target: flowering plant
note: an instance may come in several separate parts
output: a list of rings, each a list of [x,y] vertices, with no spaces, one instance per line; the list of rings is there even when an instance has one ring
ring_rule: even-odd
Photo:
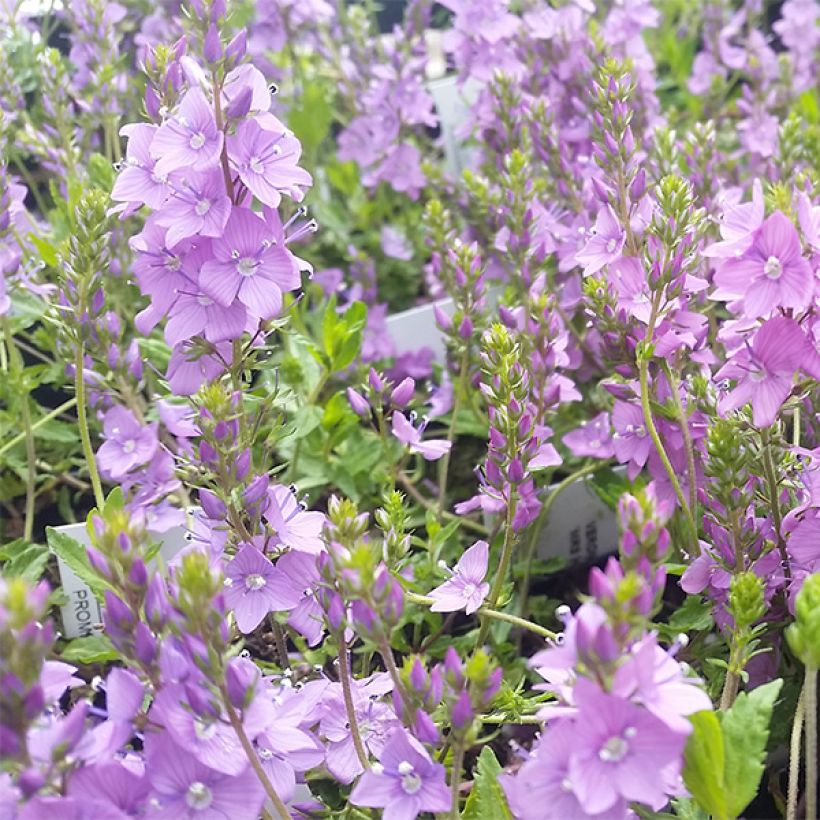
[[[820,7],[814,0],[787,0],[771,21],[758,2],[689,4],[666,0],[493,3],[413,1],[388,37],[361,6],[200,0],[156,5],[88,0],[32,16],[16,3],[0,11],[9,33],[0,40],[0,323],[0,432],[0,815],[11,818],[78,817],[688,818],[817,815],[817,676],[820,663],[819,206],[817,73]],[[421,295],[437,300],[415,345],[397,350],[386,312]],[[465,117],[458,123],[431,76],[443,67]]]

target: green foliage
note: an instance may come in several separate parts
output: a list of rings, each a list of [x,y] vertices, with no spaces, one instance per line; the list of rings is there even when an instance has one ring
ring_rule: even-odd
[[[84,637],[76,638],[68,642],[62,649],[60,653],[61,661],[86,665],[121,660],[120,655],[107,638],[103,635],[89,635]]]
[[[86,547],[62,532],[52,527],[46,527],[46,533],[48,545],[51,551],[64,561],[67,566],[90,588],[97,598],[101,598],[107,586],[105,582],[93,569],[88,560]]]
[[[49,554],[48,550],[44,545],[27,543],[24,539],[16,539],[0,547],[0,575],[7,578],[20,577],[31,585],[40,580],[48,562]]]
[[[512,820],[512,814],[507,804],[506,797],[498,779],[502,769],[492,750],[489,746],[484,746],[478,760],[473,786],[461,816],[465,820]]]

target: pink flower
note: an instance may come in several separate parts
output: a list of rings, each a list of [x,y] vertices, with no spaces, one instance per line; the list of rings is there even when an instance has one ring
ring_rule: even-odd
[[[614,261],[620,256],[625,240],[625,235],[610,206],[607,205],[599,211],[596,220],[595,227],[590,231],[591,237],[583,248],[576,256],[577,262],[584,266],[584,276],[593,274]]]
[[[652,447],[652,443],[645,426],[642,409],[634,404],[616,400],[613,408],[612,417],[615,434],[613,442],[615,456],[620,463],[629,463],[628,472],[631,479],[644,467],[649,457]]]
[[[718,408],[721,413],[725,414],[751,402],[754,425],[763,428],[773,424],[780,408],[791,392],[795,373],[807,361],[816,355],[800,327],[794,320],[782,316],[768,320],[758,331],[751,345],[735,354],[715,375],[715,380],[730,379],[738,380],[735,388],[720,400]]]
[[[231,306],[237,298],[255,316],[261,319],[268,319],[278,315],[282,306],[282,293],[299,287],[301,280],[294,258],[283,246],[272,241],[269,228],[264,220],[247,208],[234,208],[224,230],[224,234],[212,243],[212,259],[203,264],[198,281],[205,294],[224,307]]]
[[[300,202],[304,195],[301,186],[311,186],[312,176],[297,164],[301,153],[301,144],[292,134],[274,133],[261,127],[256,121],[248,120],[239,125],[235,135],[228,138],[230,161],[243,183],[262,203],[274,207],[279,205],[283,192]]]
[[[423,441],[421,437],[424,429],[424,423],[417,429],[400,411],[393,412],[391,428],[393,435],[401,442],[409,447],[410,451],[422,455],[425,460],[436,461],[450,451],[452,444],[446,440],[429,440]]]
[[[157,160],[156,173],[165,174],[181,169],[199,172],[206,171],[219,165],[223,144],[223,134],[216,126],[212,109],[202,90],[198,88],[193,88],[187,91],[175,113],[170,116],[157,131],[150,148],[151,156]]]
[[[463,609],[469,615],[475,612],[482,604],[489,592],[490,586],[484,581],[488,567],[489,545],[484,541],[478,541],[464,552],[456,565],[451,578],[433,590],[428,594],[436,601],[429,609],[438,612],[451,612]]]
[[[778,211],[774,213],[765,221],[757,232],[751,246],[740,259],[730,259],[715,273],[715,281],[719,289],[720,299],[735,295],[743,298],[746,316],[754,318],[769,314],[777,308],[790,308],[801,310],[812,303],[814,296],[814,279],[811,267],[803,257],[799,236],[794,226],[788,218]]]

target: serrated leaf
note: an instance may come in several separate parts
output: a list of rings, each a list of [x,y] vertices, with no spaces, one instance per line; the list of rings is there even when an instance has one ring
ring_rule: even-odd
[[[472,790],[468,796],[464,810],[461,816],[465,820],[512,820],[513,816],[508,806],[506,797],[498,779],[503,769],[489,746],[484,746],[479,757]]]
[[[65,646],[60,654],[62,660],[68,662],[82,664],[100,663],[119,660],[120,655],[108,639],[102,635],[90,635],[73,639]]]
[[[111,163],[103,156],[97,153],[93,153],[88,160],[88,172],[90,182],[96,187],[108,192],[112,191],[115,177],[115,173]]]
[[[728,795],[728,809],[731,817],[737,817],[755,797],[763,773],[766,747],[773,708],[782,687],[782,680],[778,679],[750,691],[740,693],[732,707],[721,715],[721,726],[725,744],[725,764],[724,773],[725,783],[732,785]]]
[[[689,716],[689,720],[693,724],[694,730],[688,739],[685,751],[684,782],[692,795],[701,807],[707,811],[715,820],[729,820],[727,791],[724,776],[725,757],[724,740],[720,721],[714,712],[702,711]]]
[[[95,596],[101,599],[107,586],[104,580],[92,569],[88,560],[86,548],[74,539],[52,527],[46,527],[46,534],[48,545],[52,552],[59,556],[72,571],[94,592]]]
[[[679,633],[709,629],[713,626],[712,610],[712,604],[696,594],[687,597],[683,605],[674,611],[668,622],[669,628]]]

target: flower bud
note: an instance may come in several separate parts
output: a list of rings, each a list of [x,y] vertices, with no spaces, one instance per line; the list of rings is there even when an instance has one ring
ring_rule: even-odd
[[[407,377],[391,392],[391,403],[398,407],[405,407],[412,397],[415,390],[415,382],[411,377]]]
[[[814,573],[805,579],[795,601],[795,622],[787,628],[786,633],[789,644],[794,652],[807,668],[814,670],[820,669],[820,573]]]

